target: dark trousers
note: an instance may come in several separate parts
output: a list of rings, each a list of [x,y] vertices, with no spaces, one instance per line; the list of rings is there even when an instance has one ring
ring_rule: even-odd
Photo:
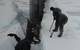
[[[53,32],[57,32],[59,27],[60,34],[57,36],[61,37],[63,33],[65,23],[66,24],[68,20],[69,19],[65,19],[63,22],[63,20],[59,21],[59,20],[55,22],[55,29],[54,27]]]

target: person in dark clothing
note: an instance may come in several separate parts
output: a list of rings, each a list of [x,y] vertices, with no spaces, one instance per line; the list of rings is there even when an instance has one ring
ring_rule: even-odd
[[[9,34],[8,35],[8,36],[13,37],[14,35],[14,37],[18,43],[21,39],[15,34],[11,33]]]
[[[16,44],[15,49],[16,50],[30,50],[31,46],[31,41],[30,43],[29,39],[26,38],[22,40],[15,34],[11,33],[9,34],[8,35],[8,36],[13,37],[14,37],[18,43]]]
[[[54,20],[56,21],[55,24],[55,29],[53,29],[53,32],[57,32],[59,27],[60,33],[58,36],[59,37],[61,37],[63,33],[63,30],[64,26],[67,22],[68,21],[68,17],[64,14],[62,12],[60,8],[58,8],[50,7],[50,9],[53,13]]]
[[[40,29],[40,26],[38,24],[34,24],[33,22],[30,21],[28,21],[28,26],[27,26],[27,30],[26,31],[27,31],[26,38],[28,38],[30,41],[34,42],[36,44],[36,43],[40,43],[40,38],[39,38],[39,29]],[[36,38],[36,40],[34,40],[34,37]],[[37,41],[36,41],[37,40]]]
[[[12,33],[8,34],[8,36],[13,37],[15,38],[18,43],[16,44],[15,49],[16,50],[30,50],[31,48],[31,43],[34,42],[34,44],[39,44],[40,43],[40,39],[38,37],[37,32],[38,34],[37,29],[38,29],[36,25],[32,24],[30,23],[32,22],[27,23],[30,24],[28,26],[29,28],[27,30],[27,36],[23,39],[21,41],[20,36],[19,38],[16,34]],[[39,41],[36,41],[32,38],[34,37]],[[31,27],[31,28],[30,29],[30,27]]]

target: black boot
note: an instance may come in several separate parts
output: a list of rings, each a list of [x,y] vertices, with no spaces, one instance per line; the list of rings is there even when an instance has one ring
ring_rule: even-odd
[[[58,36],[58,37],[62,37],[63,32],[62,34],[61,32]]]
[[[56,29],[51,30],[54,32],[55,32],[59,31]]]
[[[59,33],[58,37],[62,37],[61,33],[60,35]]]

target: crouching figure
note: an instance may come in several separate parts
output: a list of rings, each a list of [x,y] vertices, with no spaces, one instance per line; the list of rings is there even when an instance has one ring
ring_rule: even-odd
[[[59,27],[60,34],[57,36],[60,37],[63,35],[63,30],[64,26],[67,22],[68,21],[68,17],[64,14],[62,13],[61,9],[52,7],[50,7],[50,9],[53,13],[53,15],[54,19],[53,19],[55,22],[55,29],[54,27],[53,32],[57,32]]]

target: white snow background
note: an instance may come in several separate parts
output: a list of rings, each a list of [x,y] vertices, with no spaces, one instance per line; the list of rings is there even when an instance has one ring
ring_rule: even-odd
[[[79,27],[80,23],[79,25],[80,19],[79,21],[80,17],[79,18],[80,14],[80,1],[78,0],[48,0],[45,4],[45,10],[44,8],[45,13],[42,21],[41,38],[41,44],[39,45],[31,45],[33,46],[32,49],[33,50],[41,50],[39,49],[44,50],[80,50],[80,33],[79,35],[80,31],[80,25]],[[14,50],[14,46],[15,46],[17,42],[16,41],[13,36],[12,38],[11,36],[11,38],[6,35],[9,33],[15,33],[22,39],[24,38],[24,34],[21,33],[25,33],[25,31],[27,23],[26,18],[29,18],[29,0],[0,0],[0,50]],[[48,32],[48,31],[53,20],[52,14],[50,10],[48,9],[52,6],[53,6],[61,8],[63,12],[64,13],[68,16],[68,20],[69,19],[67,24],[65,26],[63,37],[59,38],[57,36],[59,32],[54,33],[53,38],[48,37],[50,36],[50,32]],[[16,17],[17,15],[18,9],[17,12],[15,6],[17,3],[19,10],[24,13],[25,17]],[[22,20],[23,19],[25,20]],[[54,26],[53,27],[54,29]]]
[[[44,4],[46,4],[45,8],[46,7],[44,10],[45,12],[42,22],[41,37],[43,46],[43,50],[80,50],[80,12],[79,14],[80,10],[80,0],[49,0]],[[63,36],[60,38],[59,38],[56,36],[60,33],[58,32],[56,32],[54,33],[52,38],[50,38],[50,33],[52,32],[49,32],[50,27],[53,20],[52,12],[48,9],[52,6],[57,7],[61,9],[63,13],[67,15],[68,17],[68,23],[65,25],[64,30]],[[54,24],[53,27],[52,29],[54,29]]]
[[[30,0],[0,0],[0,50],[15,50],[15,48],[14,48],[17,43],[17,42],[14,37],[8,37],[7,34],[9,34],[9,33],[14,33],[17,34],[22,39],[25,38],[24,34],[25,35],[25,32],[26,32],[26,26],[27,26],[27,18],[29,18],[29,4],[31,3],[29,2]],[[40,48],[39,48],[39,45],[36,46],[36,45],[32,45],[32,47],[31,50],[39,50]],[[21,15],[23,13],[23,15]],[[19,12],[19,15],[18,15]],[[24,15],[24,16],[23,15]]]

